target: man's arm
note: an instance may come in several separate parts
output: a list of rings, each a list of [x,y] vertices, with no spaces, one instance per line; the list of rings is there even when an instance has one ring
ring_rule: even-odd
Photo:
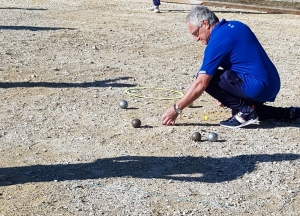
[[[176,104],[180,109],[184,109],[185,108],[194,101],[202,95],[208,85],[210,80],[211,80],[212,76],[205,74],[199,74],[196,80],[194,80],[188,90],[185,94]],[[173,106],[172,106],[163,114],[162,119],[162,124],[165,125],[174,125],[175,121],[178,116],[178,115],[175,111]]]

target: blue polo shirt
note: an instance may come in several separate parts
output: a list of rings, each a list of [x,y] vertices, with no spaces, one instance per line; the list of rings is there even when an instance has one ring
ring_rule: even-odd
[[[280,78],[276,68],[269,58],[265,51],[254,34],[248,26],[238,21],[227,21],[223,19],[215,26],[211,33],[209,41],[205,49],[202,65],[197,74],[204,73],[210,75],[214,75],[219,67],[221,67],[225,70],[230,70],[237,73],[238,75],[244,82],[241,88],[248,97],[258,102],[274,101],[280,89]]]

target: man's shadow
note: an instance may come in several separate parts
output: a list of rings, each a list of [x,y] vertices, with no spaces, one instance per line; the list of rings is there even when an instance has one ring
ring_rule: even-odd
[[[18,167],[12,167],[0,168],[0,186],[4,186],[16,184],[22,184],[32,182],[43,182],[73,180],[100,179],[104,178],[127,177],[147,179],[162,179],[182,181],[188,181],[212,183],[218,183],[226,181],[231,181],[241,177],[246,173],[250,173],[255,170],[257,163],[270,162],[274,162],[298,160],[300,156],[299,154],[258,154],[254,155],[241,155],[227,158],[197,157],[169,157],[135,156],[125,156],[99,159],[91,163],[44,165],[37,165]]]
[[[0,30],[21,30],[38,31],[48,31],[65,30],[75,30],[75,28],[71,28],[55,27],[45,27],[29,26],[1,26],[0,24]]]
[[[80,88],[99,87],[128,87],[126,88],[133,87],[137,86],[133,84],[129,84],[120,82],[121,81],[129,80],[133,78],[131,77],[118,77],[118,78],[102,80],[100,81],[87,82],[77,83],[57,82],[0,82],[0,88],[9,88],[26,87],[31,88],[36,87],[57,88]]]

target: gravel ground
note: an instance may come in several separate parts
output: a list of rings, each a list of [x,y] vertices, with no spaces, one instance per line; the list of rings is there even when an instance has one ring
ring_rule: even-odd
[[[161,3],[162,14],[144,11],[152,2],[148,0],[71,0],[67,1],[57,0],[2,0],[0,4],[0,73],[0,90],[1,94],[0,119],[0,214],[5,215],[250,215],[300,215],[300,140],[299,135],[300,121],[289,122],[269,121],[234,130],[219,127],[219,121],[230,117],[229,110],[219,108],[211,97],[205,94],[181,115],[176,126],[161,126],[161,116],[179,94],[188,88],[201,62],[204,46],[196,43],[186,29],[185,18],[192,5]],[[300,55],[300,16],[285,14],[268,14],[257,11],[245,11],[226,8],[210,8],[221,18],[241,20],[252,28],[278,69],[282,80],[282,88],[273,106],[299,105],[300,85],[299,65]],[[190,137],[195,130],[202,134],[202,142],[193,142]],[[218,134],[218,142],[209,142],[206,137],[212,131]],[[135,87],[147,87],[146,89],[131,91],[139,97],[126,94],[124,90]],[[133,128],[130,121],[138,117],[142,123],[141,128]],[[118,103],[123,99],[128,101],[129,109],[120,109]],[[172,100],[160,100],[161,96]]]

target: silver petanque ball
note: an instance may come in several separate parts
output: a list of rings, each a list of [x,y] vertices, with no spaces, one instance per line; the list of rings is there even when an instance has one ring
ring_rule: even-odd
[[[212,132],[211,131],[208,135],[208,141],[213,142],[217,141],[218,137],[218,135],[216,133]]]
[[[119,107],[123,109],[126,109],[128,106],[128,102],[125,100],[121,100],[119,104]]]

